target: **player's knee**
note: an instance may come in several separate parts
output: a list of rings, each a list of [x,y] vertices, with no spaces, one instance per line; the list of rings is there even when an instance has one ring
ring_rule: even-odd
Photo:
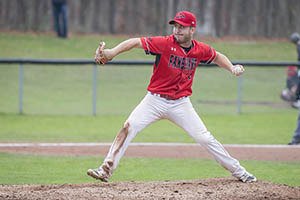
[[[122,129],[124,130],[128,130],[130,125],[131,124],[127,121],[126,121],[123,126]]]
[[[129,128],[131,130],[135,130],[138,129],[139,125],[137,122],[139,122],[137,120],[129,119],[127,120],[126,120],[125,124],[124,122],[123,128],[128,130],[129,132]]]
[[[214,140],[214,138],[210,133],[209,131],[204,131],[206,132],[199,133],[196,138],[197,142],[201,144],[206,145],[210,143]]]

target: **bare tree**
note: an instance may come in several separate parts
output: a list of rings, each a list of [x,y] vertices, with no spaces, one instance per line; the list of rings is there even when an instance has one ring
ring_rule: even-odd
[[[252,0],[250,1],[240,0],[137,0],[68,0],[68,23],[70,32],[93,33],[130,34],[144,34],[165,35],[171,33],[171,27],[167,25],[168,20],[172,18],[179,10],[187,10],[193,12],[196,16],[198,20],[197,33],[201,35],[224,36],[230,35],[239,36],[284,37],[288,37],[291,33],[296,31],[300,32],[300,20],[298,16],[300,12],[300,0]],[[51,1],[31,0],[0,0],[0,30],[7,30],[32,31],[46,31],[53,30],[53,17]]]

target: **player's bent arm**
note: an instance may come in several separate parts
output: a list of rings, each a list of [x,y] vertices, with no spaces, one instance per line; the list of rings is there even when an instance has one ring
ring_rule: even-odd
[[[219,66],[231,72],[233,67],[232,63],[229,60],[226,56],[219,52],[216,52],[216,56],[213,62],[217,64]]]
[[[105,57],[111,60],[112,59],[116,56],[123,52],[125,52],[131,50],[133,48],[143,48],[142,43],[140,39],[141,38],[132,38],[127,40],[126,40],[122,42],[115,47],[111,49],[105,49],[104,52]]]
[[[232,65],[231,61],[224,55],[222,53],[218,52],[216,52],[216,56],[213,62],[217,64],[219,66],[227,70],[233,74],[234,75],[238,76],[242,74],[245,71],[243,66],[241,65]]]

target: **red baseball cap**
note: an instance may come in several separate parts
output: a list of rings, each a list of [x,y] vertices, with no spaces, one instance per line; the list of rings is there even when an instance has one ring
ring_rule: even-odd
[[[170,24],[174,24],[176,22],[183,26],[189,26],[196,27],[196,19],[195,15],[187,11],[181,11],[179,12],[178,12],[174,18],[175,19],[170,20],[169,23]]]

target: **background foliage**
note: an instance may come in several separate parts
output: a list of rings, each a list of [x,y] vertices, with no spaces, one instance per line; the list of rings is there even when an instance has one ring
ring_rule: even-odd
[[[300,1],[296,0],[253,0],[249,1],[239,0],[153,0],[73,0],[68,1],[68,22],[70,32],[77,33],[134,34],[145,34],[162,35],[169,34],[171,29],[166,23],[174,17],[177,12],[181,10],[187,10],[193,12],[196,16],[198,20],[198,35],[223,36],[272,37],[280,37],[287,38],[292,33],[297,31],[300,32],[300,24],[298,14],[300,11]],[[46,32],[53,30],[53,22],[51,1],[29,0],[0,0],[0,29],[5,30],[31,31]]]

